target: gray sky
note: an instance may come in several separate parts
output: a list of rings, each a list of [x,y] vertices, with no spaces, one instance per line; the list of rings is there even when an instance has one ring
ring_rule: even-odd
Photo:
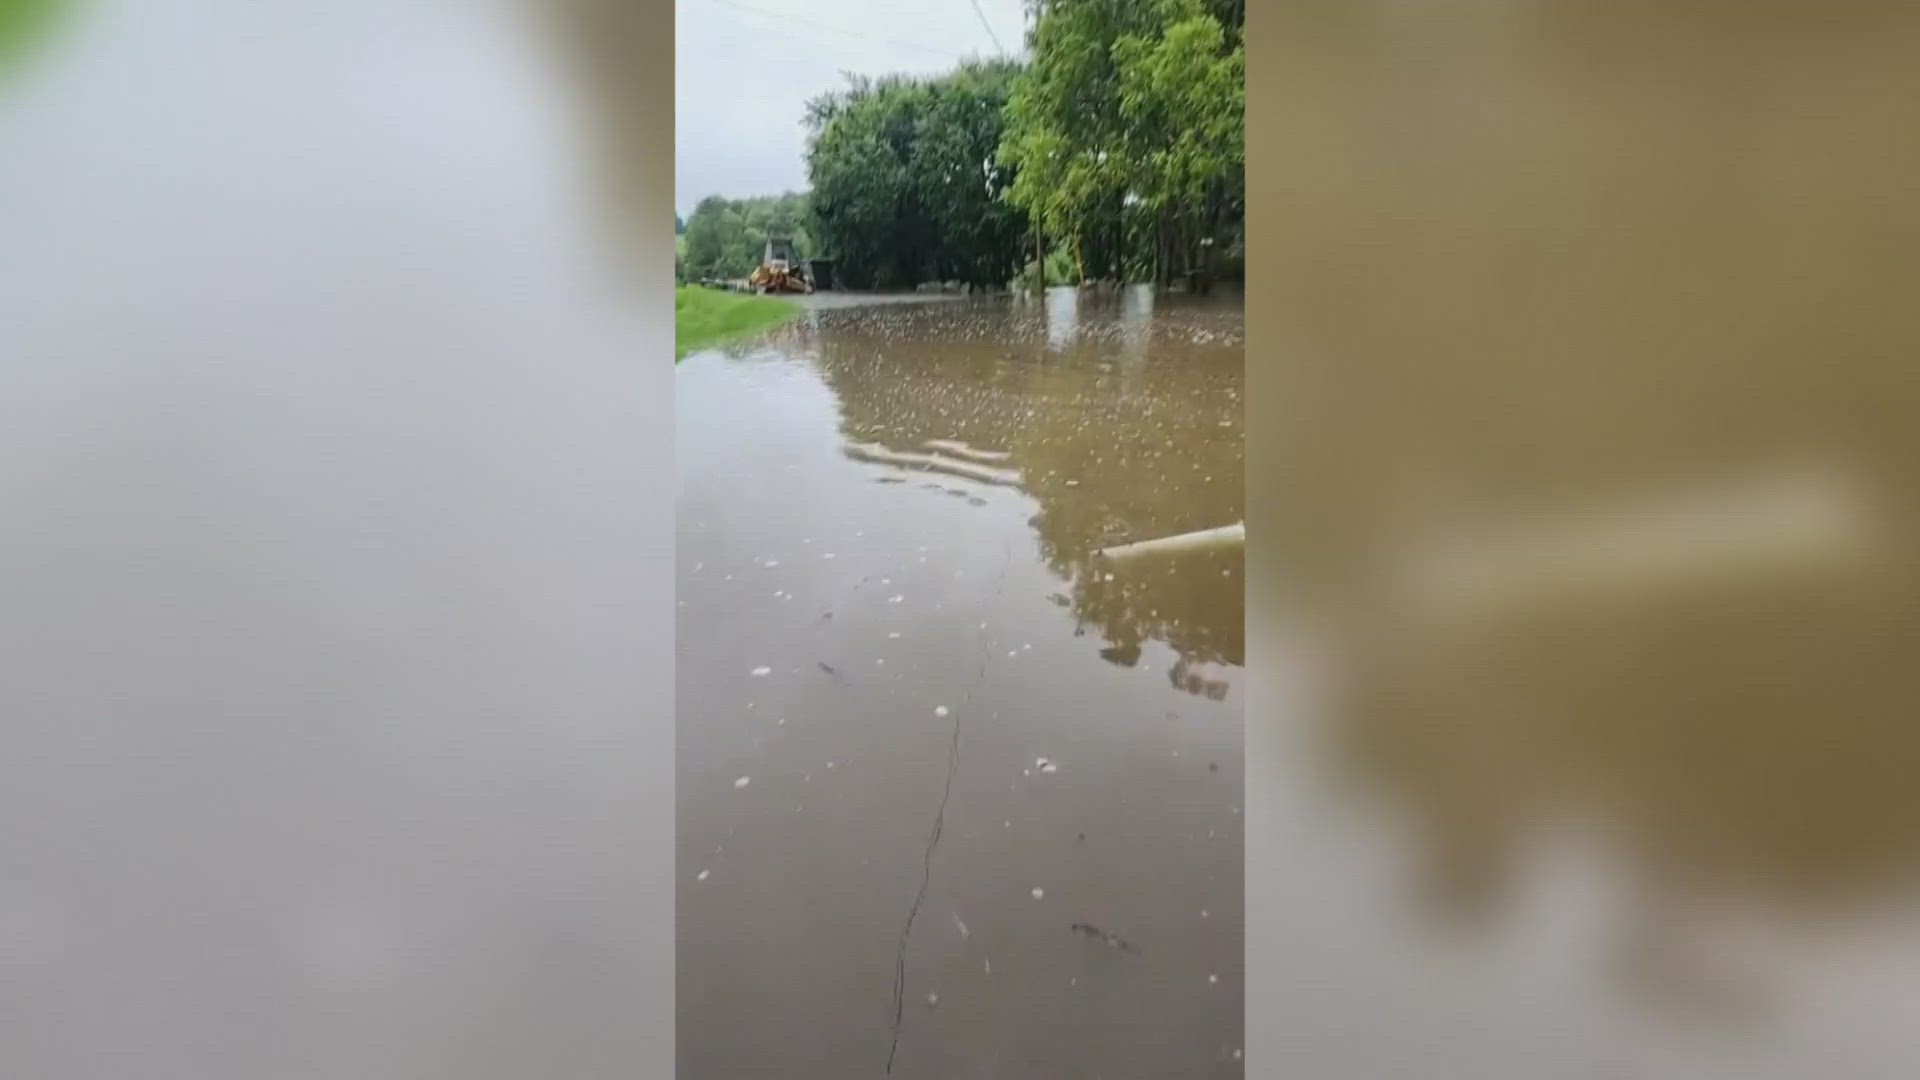
[[[893,72],[938,73],[973,55],[988,59],[998,52],[988,26],[1010,56],[1023,52],[1025,19],[1022,0],[976,0],[967,0],[676,0],[676,209],[684,216],[709,193],[737,197],[805,189],[803,113],[806,99],[844,85],[843,71],[874,75]]]

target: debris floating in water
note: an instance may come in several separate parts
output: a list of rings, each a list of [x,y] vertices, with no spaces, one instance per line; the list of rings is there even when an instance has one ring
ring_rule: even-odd
[[[740,789],[749,785],[750,781],[750,776],[741,776],[735,780],[733,785],[736,789]]]
[[[696,881],[705,881],[709,877],[710,871],[703,869],[696,876]]]
[[[929,1008],[936,1007],[939,1000],[939,996],[937,992],[931,991],[927,994],[926,1001]]]
[[[935,706],[934,712],[937,717],[945,717],[949,714],[949,710],[945,705]]]
[[[897,594],[888,599],[888,603],[901,603],[904,599],[903,595]]]
[[[770,666],[761,665],[755,668],[751,671],[751,675],[755,677],[763,677],[769,675],[772,670]]]
[[[970,936],[969,930],[966,925],[956,913],[952,913],[952,919],[963,940],[967,940]]]
[[[990,975],[991,973],[991,964],[989,958],[983,958],[983,967],[984,973]]]
[[[1206,919],[1210,917],[1209,909],[1200,909],[1200,916],[1202,919]]]
[[[1217,974],[1209,974],[1208,979],[1209,984],[1218,984],[1219,979]]]
[[[1140,948],[1125,939],[1119,934],[1105,930],[1087,923],[1076,922],[1070,927],[1073,931],[1089,937],[1124,953],[1137,954],[1141,952]]]
[[[1042,899],[1044,896],[1044,889],[1040,887],[1036,887],[1031,890],[1031,896],[1036,900]]]
[[[903,635],[897,631],[895,631],[888,634],[889,639],[898,639]]]
[[[774,559],[767,559],[761,564],[766,568],[775,568],[779,566],[778,560]]]

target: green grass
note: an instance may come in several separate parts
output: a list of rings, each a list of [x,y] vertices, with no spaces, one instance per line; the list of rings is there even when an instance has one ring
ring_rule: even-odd
[[[681,286],[676,289],[675,329],[676,333],[676,363],[691,352],[770,328],[801,313],[803,306],[793,301],[780,298],[738,294],[692,286]]]
[[[65,5],[63,0],[0,0],[0,72],[25,53],[30,43],[51,27],[57,10]]]

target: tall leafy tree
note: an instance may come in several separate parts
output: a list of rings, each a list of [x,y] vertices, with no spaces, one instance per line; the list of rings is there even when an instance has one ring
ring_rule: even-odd
[[[1164,270],[1175,252],[1189,264],[1207,241],[1215,241],[1224,217],[1244,214],[1244,45],[1228,46],[1227,29],[1197,0],[1163,0],[1157,5],[1164,22],[1155,33],[1123,35],[1112,48],[1119,71],[1120,110],[1132,192],[1158,223],[1159,265]]]
[[[1017,260],[1025,227],[1024,215],[1004,197],[1013,180],[1013,170],[996,158],[1011,88],[1018,66],[1003,62],[965,66],[949,77],[928,83],[908,168],[909,184],[936,241],[938,275],[985,285],[1001,285]]]
[[[1000,158],[1018,171],[1009,198],[1029,212],[1040,233],[1064,242],[1073,250],[1076,264],[1084,264],[1086,240],[1124,206],[1129,185],[1128,166],[1121,153],[1124,122],[1120,112],[1119,73],[1112,47],[1121,36],[1148,28],[1151,4],[1135,0],[1033,0],[1034,23],[1030,36],[1031,64],[1012,94]],[[1044,250],[1036,235],[1036,257]]]
[[[1012,169],[995,157],[1004,131],[1005,109],[1018,68],[1009,62],[969,64],[942,78],[851,78],[847,89],[810,101],[808,162],[813,225],[822,248],[837,259],[841,278],[857,286],[903,286],[934,279],[958,279],[982,286],[1002,285],[1014,267],[1025,228],[1023,212],[1004,198],[1012,182]]]
[[[1012,93],[1000,158],[1019,170],[1009,198],[1029,213],[1042,232],[1071,251],[1080,273],[1137,275],[1150,268],[1162,282],[1176,264],[1187,268],[1223,227],[1237,228],[1244,215],[1244,7],[1233,0],[1032,0],[1031,63]]]

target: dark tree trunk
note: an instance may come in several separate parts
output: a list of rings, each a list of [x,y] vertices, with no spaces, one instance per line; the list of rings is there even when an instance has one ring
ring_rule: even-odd
[[[1169,275],[1166,213],[1163,209],[1156,215],[1155,226],[1155,293],[1164,296],[1168,291]]]

